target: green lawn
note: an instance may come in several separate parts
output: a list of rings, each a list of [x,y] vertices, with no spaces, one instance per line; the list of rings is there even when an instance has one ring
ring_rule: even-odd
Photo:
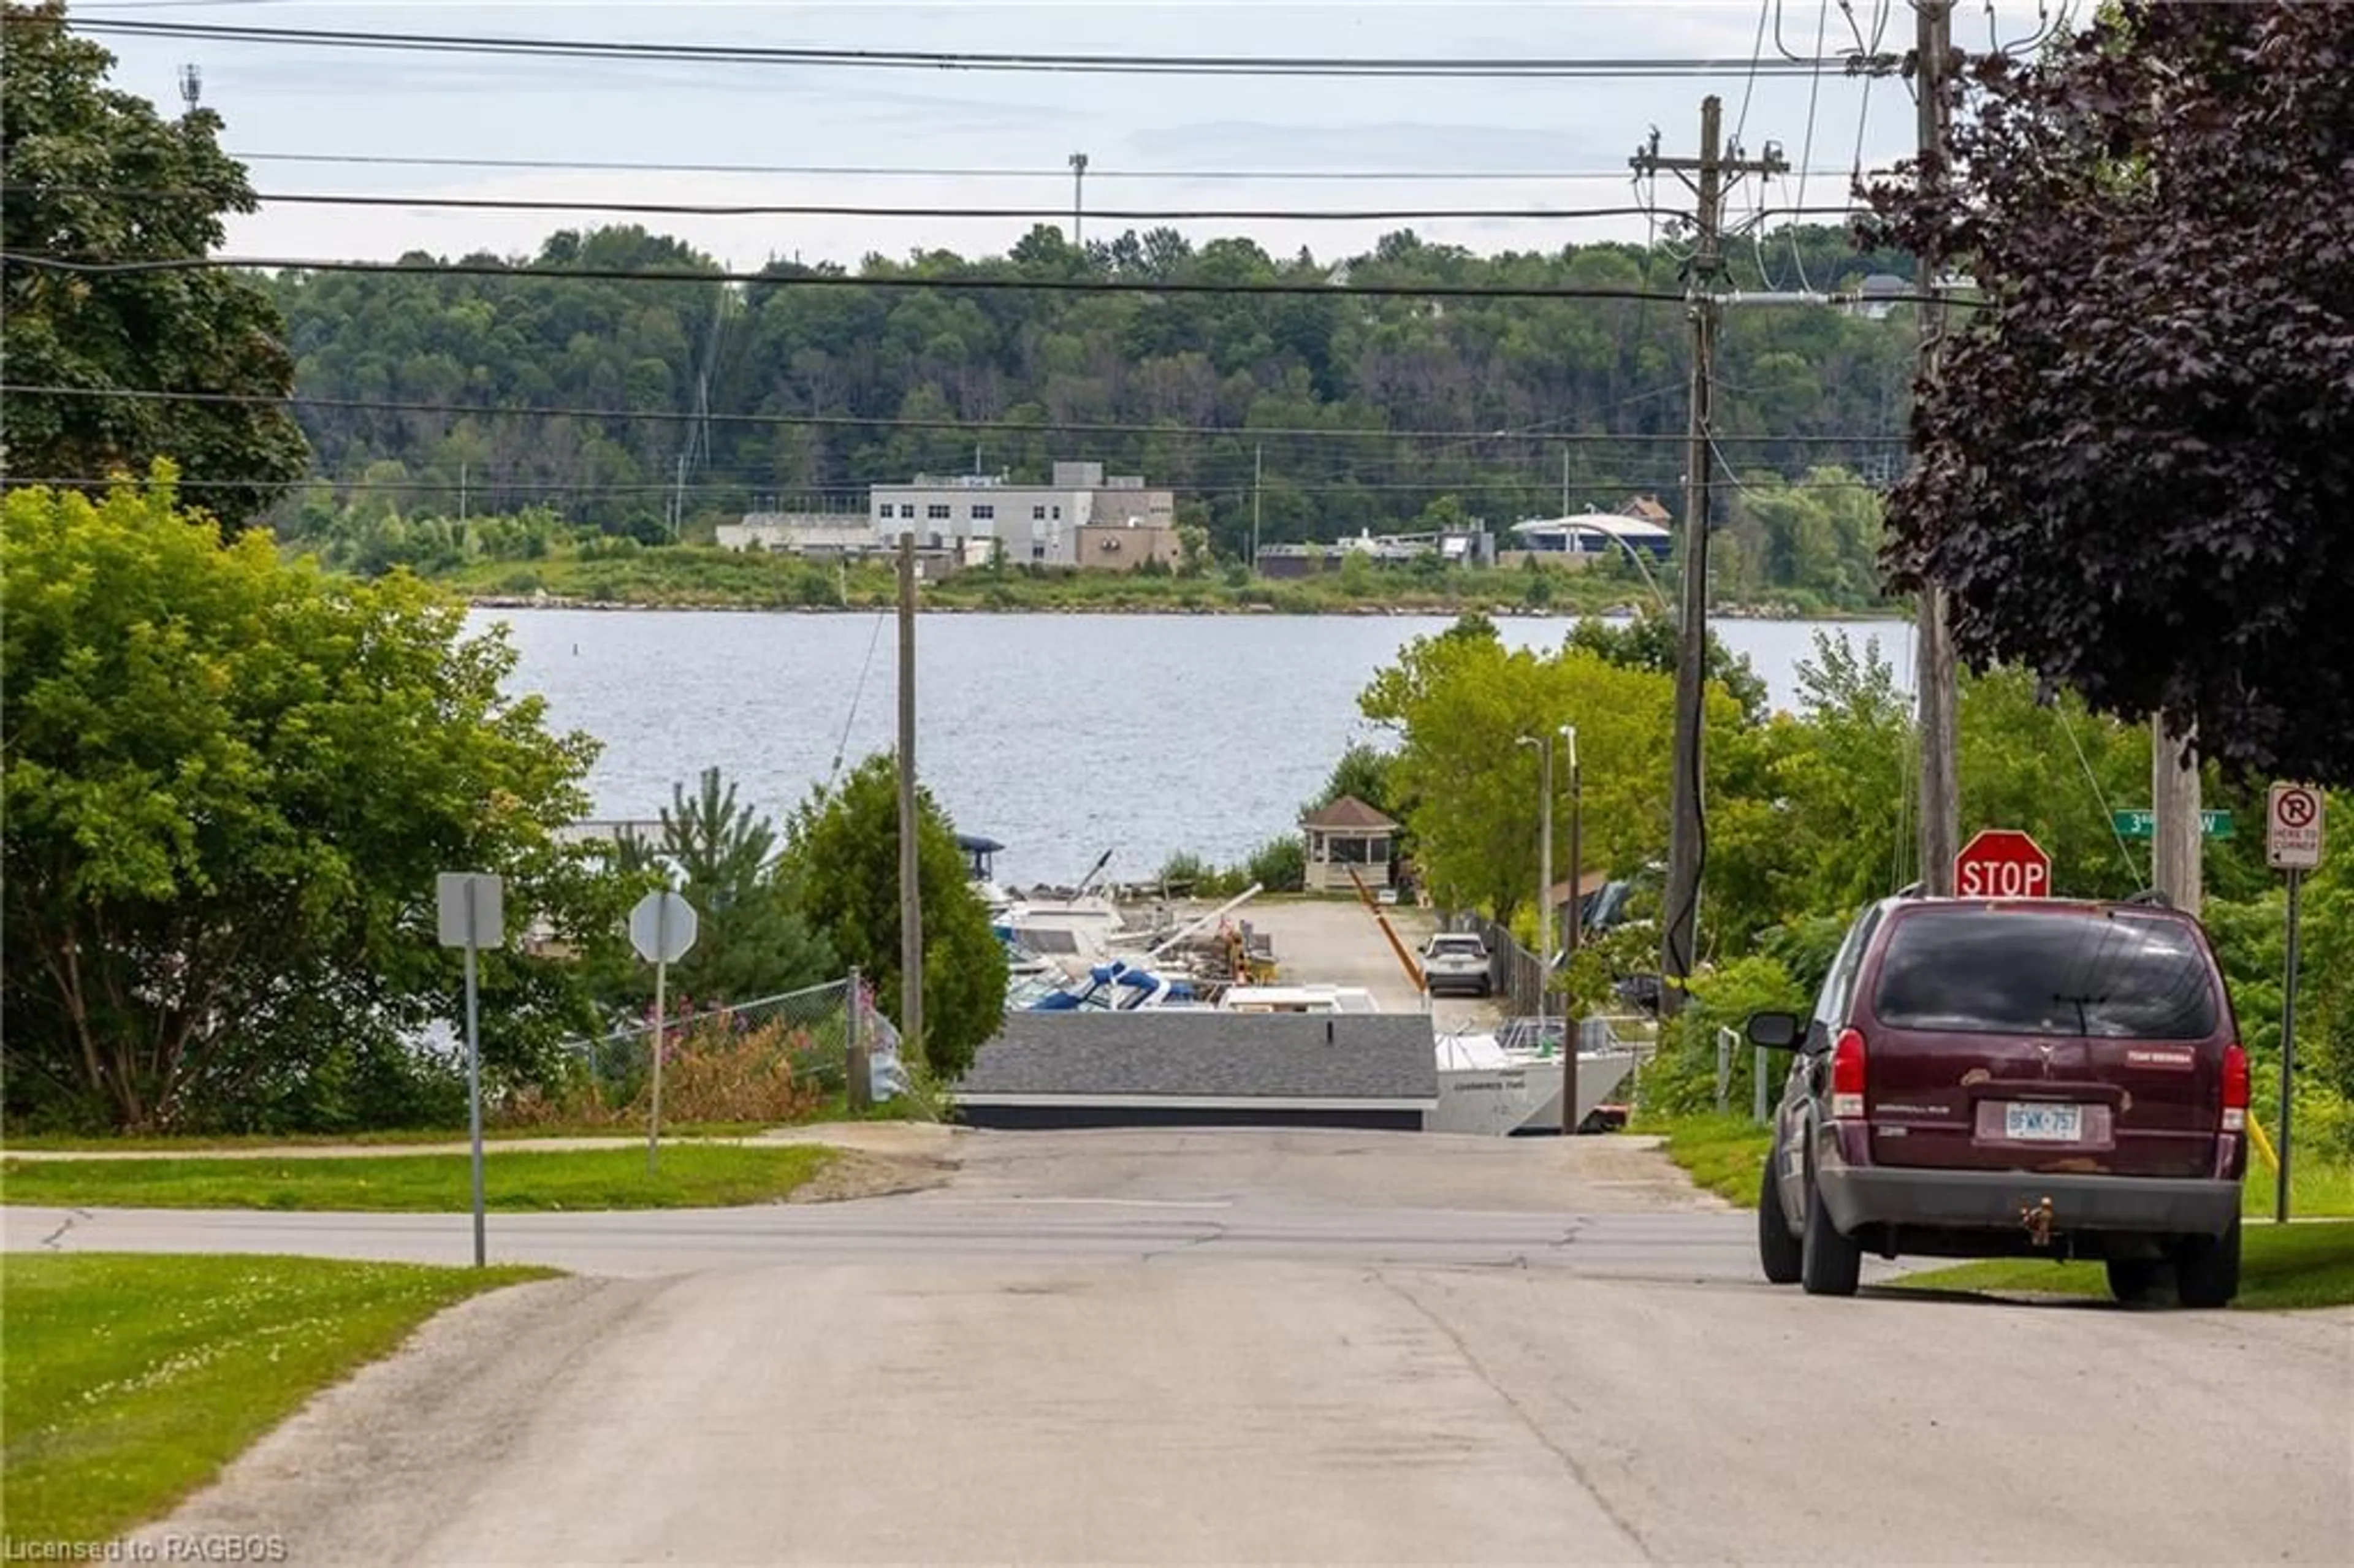
[[[160,1152],[312,1146],[398,1147],[409,1145],[466,1142],[471,1135],[465,1126],[451,1128],[375,1130],[343,1133],[104,1135],[64,1133],[9,1134],[5,1140],[6,1150],[46,1152]],[[644,1128],[608,1123],[582,1123],[485,1129],[485,1141],[520,1143],[557,1139],[643,1137]],[[769,1124],[756,1122],[664,1123],[663,1139],[728,1139],[750,1137],[766,1130]],[[810,1120],[831,1119],[821,1113]]]
[[[109,1161],[8,1160],[0,1163],[0,1201],[16,1204],[376,1212],[458,1212],[471,1209],[470,1160],[462,1154],[313,1159],[175,1159]],[[580,1211],[727,1206],[768,1202],[786,1198],[834,1156],[821,1147],[689,1144],[663,1147],[658,1174],[648,1175],[643,1149],[539,1152],[502,1150],[485,1156],[485,1204],[500,1211]]]
[[[6,1416],[0,1505],[11,1560],[24,1542],[108,1542],[124,1530],[165,1512],[312,1395],[395,1348],[427,1317],[476,1292],[549,1274],[519,1266],[475,1270],[268,1256],[9,1255],[0,1292],[0,1327],[7,1347],[0,1375]]]
[[[1746,1116],[1700,1116],[1660,1120],[1638,1126],[1636,1130],[1662,1136],[1666,1155],[1691,1175],[1696,1184],[1736,1204],[1755,1204],[1770,1138],[1770,1128],[1751,1122]]]
[[[2292,1153],[2291,1218],[2354,1218],[2354,1162],[2334,1162]],[[2253,1157],[2243,1186],[2243,1213],[2252,1218],[2271,1218],[2276,1207],[2276,1174]]]
[[[2244,1224],[2242,1290],[2234,1307],[2257,1310],[2354,1305],[2354,1223],[2331,1221],[2282,1225],[2251,1220]],[[2007,1259],[1968,1263],[1911,1275],[1893,1283],[1899,1288],[1972,1291],[1996,1293],[2035,1292],[2102,1297],[2109,1295],[2104,1266],[2094,1263],[2054,1263]]]

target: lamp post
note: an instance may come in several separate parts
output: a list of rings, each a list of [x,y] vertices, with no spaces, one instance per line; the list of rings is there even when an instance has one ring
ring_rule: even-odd
[[[1553,794],[1552,777],[1553,736],[1550,732],[1538,736],[1520,736],[1517,744],[1536,747],[1540,759],[1540,834],[1537,913],[1538,971],[1537,1005],[1537,1037],[1541,1044],[1547,1010],[1546,992],[1550,976]]]

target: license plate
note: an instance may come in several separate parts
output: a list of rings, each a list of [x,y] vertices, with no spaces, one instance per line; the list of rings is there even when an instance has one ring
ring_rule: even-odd
[[[2076,1105],[2010,1103],[2005,1106],[2005,1138],[2020,1141],[2076,1141],[2082,1137],[2082,1107]]]

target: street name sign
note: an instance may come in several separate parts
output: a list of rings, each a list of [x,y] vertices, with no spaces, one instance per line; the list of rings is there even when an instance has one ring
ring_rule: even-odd
[[[2145,840],[2154,838],[2157,814],[2150,809],[2128,809],[2111,811],[2113,829],[2117,835],[2129,839]],[[2235,835],[2235,822],[2232,812],[2227,810],[2207,810],[2200,812],[2201,836],[2212,839],[2230,839]]]

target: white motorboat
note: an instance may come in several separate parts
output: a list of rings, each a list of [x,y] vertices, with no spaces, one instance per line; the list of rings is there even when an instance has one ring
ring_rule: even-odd
[[[1425,1130],[1506,1136],[1521,1132],[1558,1132],[1563,1127],[1564,1058],[1560,1021],[1550,1021],[1541,1030],[1532,1020],[1509,1020],[1496,1031],[1472,1031],[1439,1037],[1434,1042],[1439,1101],[1425,1117]],[[1610,1040],[1581,1047],[1576,1055],[1576,1105],[1572,1127],[1579,1127],[1623,1085],[1639,1059],[1638,1050]]]

